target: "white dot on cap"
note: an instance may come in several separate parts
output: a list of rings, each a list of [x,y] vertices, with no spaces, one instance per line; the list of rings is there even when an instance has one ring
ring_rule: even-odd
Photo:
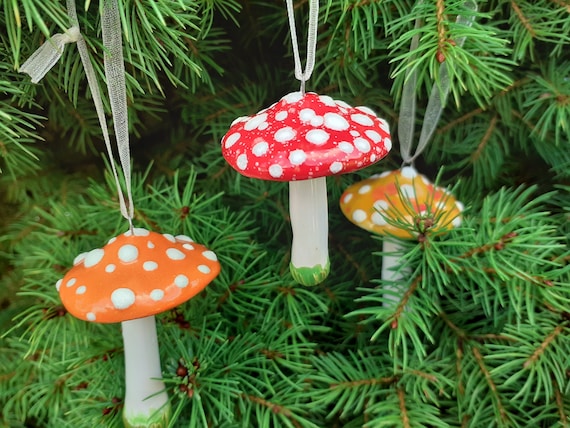
[[[188,243],[184,243],[186,244],[183,244],[183,248],[190,251],[195,249],[196,248],[192,245]]]
[[[385,138],[384,141],[385,150],[390,151],[392,147],[392,140],[389,138]]]
[[[401,185],[400,187],[400,191],[404,197],[413,198],[415,195],[415,190],[414,186],[410,185]]]
[[[76,294],[80,295],[85,293],[86,291],[86,286],[82,285],[80,286],[76,289]]]
[[[318,97],[320,101],[321,102],[326,105],[331,107],[335,107],[336,106],[335,101],[329,96],[325,95],[321,95]]]
[[[373,130],[366,130],[365,133],[366,136],[375,143],[379,143],[382,139],[382,136],[377,132]]]
[[[84,259],[84,266],[87,268],[92,267],[98,264],[104,256],[104,254],[105,254],[103,249],[95,249],[89,252],[88,252]]]
[[[76,278],[73,278],[69,279],[66,283],[66,287],[71,287],[76,284],[77,279]]]
[[[389,133],[389,126],[388,122],[383,119],[379,118],[379,125],[381,129],[387,133]]]
[[[324,119],[323,116],[315,116],[309,121],[310,125],[314,127],[318,127],[322,125],[324,123]]]
[[[187,276],[181,274],[177,276],[176,277],[174,281],[175,285],[180,288],[184,288],[188,286],[189,282],[189,280]]]
[[[164,295],[164,291],[159,289],[153,289],[150,293],[149,295],[152,300],[154,301],[158,301],[163,299]]]
[[[113,237],[109,239],[107,243],[107,244],[111,244],[115,242],[117,238],[118,237]]]
[[[147,261],[143,263],[143,269],[146,271],[153,271],[157,269],[158,268],[158,264],[156,262],[152,261]]]
[[[181,260],[185,258],[186,257],[184,253],[177,249],[173,248],[170,248],[166,250],[166,252],[167,256],[172,260]]]
[[[306,108],[299,111],[299,119],[304,122],[309,122],[312,118],[316,116],[316,114],[314,110],[309,108]]]
[[[354,195],[351,193],[347,193],[343,198],[343,203],[345,204],[349,203],[352,199]]]
[[[118,288],[112,292],[111,297],[111,301],[113,305],[116,309],[127,309],[135,303],[135,293],[131,289],[125,288]]]
[[[235,124],[247,121],[250,117],[248,116],[242,116],[233,120],[231,124],[230,123],[230,127],[234,126]]]
[[[371,219],[374,224],[379,226],[383,226],[387,225],[387,223],[385,219],[380,213],[376,212],[375,212],[371,215]]]
[[[413,167],[409,166],[404,166],[406,167],[402,167],[400,171],[402,176],[409,179],[412,179],[418,175],[417,171]]]
[[[465,207],[463,203],[459,201],[456,201],[455,204],[457,208],[460,212],[464,211]]]
[[[456,216],[451,223],[453,226],[454,227],[459,227],[461,225],[462,221],[461,216]]]
[[[357,109],[368,114],[373,115],[371,116],[376,116],[376,114],[373,110],[368,107],[364,106],[357,106],[356,109]]]
[[[338,148],[343,152],[349,154],[353,152],[354,151],[354,147],[351,143],[344,141],[339,143],[338,144]]]
[[[245,170],[247,167],[248,163],[248,159],[246,154],[240,154],[237,159],[236,163],[238,168],[242,170]]]
[[[296,137],[296,132],[293,128],[289,127],[285,127],[280,129],[276,131],[273,137],[277,142],[283,143],[287,142],[291,140]]]
[[[107,273],[111,273],[115,271],[116,269],[116,265],[114,264],[108,264],[105,268],[105,270]]]
[[[386,200],[376,200],[373,204],[374,209],[375,209],[378,211],[385,211],[389,209],[390,205]]]
[[[147,243],[147,247],[150,249],[154,248],[155,246],[155,244],[151,241],[149,240]]]
[[[96,319],[96,315],[92,312],[88,312],[86,315],[86,319],[89,321],[95,321]]]
[[[283,175],[283,171],[282,167],[278,164],[274,164],[270,166],[268,170],[270,175],[274,178],[279,178]]]
[[[148,236],[150,233],[147,229],[141,228],[133,228],[134,236]]]
[[[337,131],[342,131],[348,129],[350,125],[347,120],[340,115],[335,113],[326,113],[324,116],[324,126],[330,129]]]
[[[60,279],[56,282],[55,287],[56,285],[56,290],[59,291],[63,280],[61,279]]]
[[[281,99],[287,103],[295,103],[299,101],[303,98],[303,94],[300,92],[294,92],[286,95]]]
[[[371,148],[370,144],[367,139],[361,138],[357,138],[354,140],[354,144],[358,150],[364,153],[368,153],[369,152]]]
[[[264,141],[260,141],[253,146],[252,151],[253,154],[258,157],[262,156],[266,154],[269,148],[268,142]]]
[[[305,137],[307,141],[311,143],[316,145],[320,145],[325,144],[328,140],[330,136],[329,135],[326,131],[318,129],[314,129],[309,131],[308,131]]]
[[[352,213],[352,218],[355,222],[360,223],[366,220],[367,216],[366,212],[364,210],[358,209]]]
[[[275,120],[280,121],[282,121],[286,119],[288,115],[288,112],[286,111],[279,111],[275,116]]]
[[[343,164],[340,162],[336,161],[332,163],[329,168],[330,171],[335,174],[339,172],[343,169]]]
[[[177,240],[185,242],[191,242],[189,243],[195,242],[191,238],[185,235],[177,235],[176,238]]]
[[[263,113],[252,117],[244,124],[244,130],[249,131],[251,131],[257,128],[265,122],[267,118],[267,113]]]
[[[207,274],[211,272],[211,270],[208,266],[204,265],[200,265],[196,268],[202,273]]]
[[[292,165],[300,165],[306,161],[307,157],[306,153],[302,150],[298,149],[291,152],[290,153],[288,158]]]
[[[218,259],[216,255],[213,251],[207,250],[203,252],[202,251],[202,255],[209,260],[213,261],[217,261]]]
[[[173,235],[166,233],[162,235],[164,236],[164,237],[171,242],[174,243],[176,242],[176,240]]]
[[[361,125],[366,126],[371,126],[375,123],[374,122],[369,116],[364,114],[357,113],[351,115],[351,119],[355,122]]]
[[[231,147],[240,139],[241,135],[239,132],[236,132],[227,137],[224,144],[225,148],[228,149]]]
[[[87,252],[82,252],[84,253],[81,253],[74,258],[73,263],[74,266],[77,265],[82,262],[85,258],[87,254]]]
[[[128,244],[122,245],[118,252],[118,257],[121,261],[125,263],[129,263],[134,261],[137,259],[138,255],[138,250],[134,245]]]
[[[358,193],[361,194],[365,194],[371,191],[372,187],[370,185],[366,184],[365,184],[358,189]]]

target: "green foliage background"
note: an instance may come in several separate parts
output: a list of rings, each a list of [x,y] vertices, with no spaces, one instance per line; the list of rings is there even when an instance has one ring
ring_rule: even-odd
[[[294,78],[285,6],[283,1],[189,0],[121,0],[133,159],[136,225],[162,232],[188,234],[217,253],[223,265],[222,273],[200,297],[157,318],[164,374],[174,410],[172,427],[570,427],[570,285],[568,240],[570,157],[570,2],[566,0],[480,0],[473,27],[456,25],[455,16],[468,12],[462,0],[322,0],[316,69],[307,89],[372,108],[391,123],[395,148],[388,158],[361,172],[329,179],[331,275],[323,284],[309,289],[294,284],[288,271],[290,237],[286,185],[243,178],[224,163],[218,143],[234,118],[256,112],[299,86]],[[126,229],[104,160],[101,134],[77,50],[70,44],[59,62],[37,86],[15,70],[47,37],[68,27],[64,1],[6,0],[0,1],[0,371],[0,425],[8,427],[119,427],[124,385],[120,325],[99,325],[76,320],[63,309],[54,286],[78,253],[94,248]],[[423,172],[450,185],[467,207],[462,226],[441,237],[426,232],[425,241],[403,243],[402,268],[409,270],[406,294],[398,307],[382,307],[381,240],[349,224],[336,204],[344,188],[361,178],[399,166],[396,125],[405,70],[418,69],[417,101],[424,106],[443,59],[451,72],[451,94],[434,139],[416,166]],[[79,17],[95,68],[102,74],[99,3],[78,4]],[[298,32],[306,32],[307,2],[297,1]],[[408,48],[414,35],[420,35],[420,48],[411,56]],[[189,369],[184,379],[175,373],[180,364]],[[466,36],[463,48],[453,41]]]

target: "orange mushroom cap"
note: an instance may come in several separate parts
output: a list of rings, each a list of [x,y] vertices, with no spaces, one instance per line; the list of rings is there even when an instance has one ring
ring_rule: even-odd
[[[206,287],[220,273],[220,265],[215,254],[202,245],[194,243],[188,236],[180,235],[175,237],[168,234],[161,234],[136,227],[133,232],[129,231],[113,238],[103,247],[78,255],[74,261],[74,265],[56,285],[63,304],[70,313],[79,319],[103,323],[120,322],[158,314],[174,307],[190,299]]]
[[[429,219],[433,222],[429,227],[430,232],[438,232],[445,228],[456,227],[461,223],[461,213],[463,209],[463,205],[445,189],[434,185],[424,176],[420,174],[412,167],[407,166],[401,169],[387,172],[369,178],[348,187],[340,198],[340,207],[343,213],[351,222],[364,229],[382,235],[390,235],[405,239],[414,239],[417,235],[417,221]],[[387,218],[395,221],[387,221]]]

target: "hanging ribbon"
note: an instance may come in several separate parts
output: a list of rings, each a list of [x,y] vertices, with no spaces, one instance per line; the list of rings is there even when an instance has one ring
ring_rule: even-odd
[[[65,44],[75,42],[79,52],[92,96],[108,154],[118,193],[121,213],[129,223],[131,230],[134,208],[131,186],[131,174],[127,106],[125,74],[120,18],[117,0],[105,0],[102,11],[102,30],[104,50],[104,67],[111,108],[116,141],[118,151],[127,194],[126,203],[115,164],[112,146],[97,78],[91,61],[86,43],[81,34],[76,9],[75,0],[67,0],[67,12],[72,26],[63,34],[56,34],[43,44],[22,66],[19,71],[30,75],[33,83],[37,83],[57,62],[62,55]]]
[[[309,18],[307,44],[307,52],[305,70],[303,71],[300,58],[296,29],[294,13],[293,0],[287,0],[286,3],[290,29],[291,38],[295,67],[295,76],[301,83],[301,93],[305,93],[305,83],[310,77],[314,69],[317,37],[317,33],[319,10],[319,0],[309,0]]]
[[[450,87],[450,82],[446,62],[442,62],[439,69],[439,86],[434,83],[430,94],[417,147],[413,155],[411,153],[414,135],[416,102],[415,93],[417,81],[417,67],[406,75],[404,84],[398,124],[398,134],[400,145],[400,151],[404,165],[411,165],[418,156],[423,152],[434,133],[446,102]],[[456,19],[456,23],[471,27],[475,18],[474,13],[466,17],[460,15]],[[477,12],[477,5],[475,1],[469,0],[464,2],[464,7],[473,12]],[[410,52],[412,52],[418,48],[419,42],[419,32],[411,40]],[[465,36],[454,41],[456,46],[463,47]],[[415,25],[416,31],[421,25],[421,21],[417,19]]]

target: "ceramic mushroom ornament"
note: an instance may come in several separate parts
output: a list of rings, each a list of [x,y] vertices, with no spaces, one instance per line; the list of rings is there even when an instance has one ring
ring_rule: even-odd
[[[347,188],[341,197],[340,206],[343,213],[351,222],[364,229],[383,236],[391,236],[395,239],[383,239],[382,279],[393,285],[385,285],[385,302],[391,301],[399,302],[404,291],[397,283],[403,279],[402,269],[397,270],[401,262],[396,255],[401,249],[397,239],[422,240],[422,235],[437,233],[460,225],[463,205],[443,188],[435,186],[424,176],[420,174],[410,165],[397,170],[386,172],[354,184]]]
[[[161,380],[161,371],[155,320],[154,316],[189,300],[206,287],[219,273],[220,265],[215,254],[203,246],[195,243],[188,237],[183,235],[175,236],[151,232],[145,229],[136,228],[112,239],[105,246],[77,256],[71,269],[56,285],[65,308],[78,319],[101,323],[121,322],[124,345],[126,377],[126,395],[124,403],[123,418],[126,427],[167,427],[170,414],[170,407],[164,384]]]
[[[223,157],[236,171],[248,177],[269,180],[289,182],[290,217],[293,235],[290,269],[295,280],[304,285],[314,285],[323,281],[329,273],[328,238],[328,214],[326,184],[326,177],[358,170],[374,163],[386,156],[391,148],[391,141],[387,122],[377,117],[373,111],[365,107],[353,107],[327,96],[310,93],[293,92],[283,97],[280,101],[252,116],[237,118],[221,141]]]

